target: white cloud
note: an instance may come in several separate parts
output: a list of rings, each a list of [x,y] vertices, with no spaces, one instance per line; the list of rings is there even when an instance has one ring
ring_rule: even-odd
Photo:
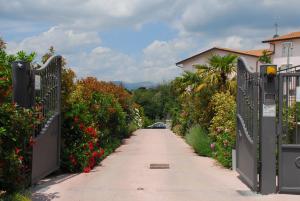
[[[79,75],[93,75],[105,80],[122,80],[131,81],[152,80],[159,81],[173,77],[181,71],[173,65],[184,56],[198,49],[202,50],[216,46],[238,49],[250,49],[264,47],[259,41],[271,37],[274,33],[273,23],[278,20],[280,27],[280,34],[295,30],[300,27],[298,7],[300,6],[300,1],[296,0],[226,0],[188,0],[121,0],[54,0],[50,1],[44,0],[40,1],[32,0],[0,0],[0,33],[9,34],[9,30],[14,33],[32,35],[23,39],[19,42],[15,41],[8,41],[8,48],[11,53],[18,50],[35,51],[42,55],[52,44],[58,52],[67,57],[70,64],[75,68]],[[172,38],[162,40],[158,38],[142,49],[138,58],[133,58],[130,52],[122,52],[111,49],[108,44],[105,48],[99,36],[103,30],[111,30],[116,29],[120,30],[124,27],[134,30],[141,30],[150,22],[161,22],[167,24],[176,31],[177,35]],[[46,32],[38,33],[50,26]],[[39,31],[38,26],[44,26]]]
[[[180,38],[169,41],[154,41],[142,51],[141,58],[136,59],[124,53],[116,51],[110,48],[101,46],[101,41],[96,32],[81,32],[70,30],[65,30],[59,27],[53,27],[48,30],[38,35],[26,38],[19,42],[8,42],[8,50],[11,54],[21,50],[38,52],[38,57],[45,53],[50,46],[54,46],[56,52],[62,55],[66,58],[68,63],[75,71],[79,77],[94,76],[102,80],[119,80],[131,82],[140,81],[151,81],[160,82],[164,80],[169,80],[178,75],[182,71],[174,65],[179,58],[179,54],[192,46],[192,40],[188,38]]]
[[[225,47],[226,48],[240,49],[242,48],[242,44],[243,40],[241,37],[237,36],[231,36],[229,37],[224,39],[216,40],[211,43],[211,46]]]
[[[72,66],[80,77],[89,76],[94,76],[102,80],[120,80],[130,82],[146,81],[159,82],[172,79],[181,74],[181,69],[175,66],[175,62],[178,61],[180,49],[186,48],[178,42],[155,41],[143,50],[143,56],[139,59],[135,59],[126,54],[115,51],[109,48],[100,46],[93,49],[89,52],[83,52],[78,55],[71,55],[68,59],[73,61],[73,66]]]
[[[101,40],[96,32],[79,32],[71,30],[65,30],[58,27],[51,27],[48,31],[44,32],[39,35],[30,37],[24,39],[20,42],[8,42],[8,51],[13,53],[19,51],[19,50],[34,51],[40,54],[46,51],[50,46],[54,46],[58,52],[62,52],[66,54],[71,54],[69,53],[75,52],[87,46],[100,44]]]

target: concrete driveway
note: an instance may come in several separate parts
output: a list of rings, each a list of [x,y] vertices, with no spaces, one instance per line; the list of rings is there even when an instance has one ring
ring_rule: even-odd
[[[213,159],[197,156],[189,146],[180,137],[176,136],[169,130],[152,130],[139,130],[123,145],[114,153],[104,160],[101,165],[97,167],[89,174],[83,174],[63,175],[42,181],[41,184],[33,188],[33,201],[40,201],[60,200],[65,201],[209,201],[262,200],[279,201],[300,200],[300,195],[272,195],[264,196],[258,195],[252,192],[237,178],[237,174],[233,171],[221,168]],[[149,169],[151,163],[160,163],[169,164],[170,169]]]

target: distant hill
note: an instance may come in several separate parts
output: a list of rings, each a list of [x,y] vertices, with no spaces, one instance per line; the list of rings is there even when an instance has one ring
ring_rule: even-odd
[[[133,90],[137,89],[141,87],[150,88],[157,87],[155,86],[159,85],[152,82],[139,82],[133,83],[127,82],[117,81],[113,81],[113,83],[120,85],[122,84],[125,88],[129,90]]]

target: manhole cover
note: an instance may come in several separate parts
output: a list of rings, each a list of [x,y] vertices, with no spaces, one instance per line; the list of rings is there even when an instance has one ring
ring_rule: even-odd
[[[158,164],[155,163],[154,164],[150,164],[150,169],[169,169],[170,168],[169,164],[160,164],[156,163]]]

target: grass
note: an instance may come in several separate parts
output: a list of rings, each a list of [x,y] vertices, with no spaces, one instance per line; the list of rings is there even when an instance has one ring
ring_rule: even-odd
[[[189,129],[188,133],[186,134],[185,138],[188,144],[192,146],[196,153],[202,156],[208,156],[208,157],[212,156],[212,154],[210,146],[211,142],[208,136],[208,132],[200,126],[198,125],[195,126]]]
[[[30,192],[28,191],[24,192],[18,192],[7,195],[5,194],[1,196],[0,197],[0,201],[31,201],[30,194]]]

